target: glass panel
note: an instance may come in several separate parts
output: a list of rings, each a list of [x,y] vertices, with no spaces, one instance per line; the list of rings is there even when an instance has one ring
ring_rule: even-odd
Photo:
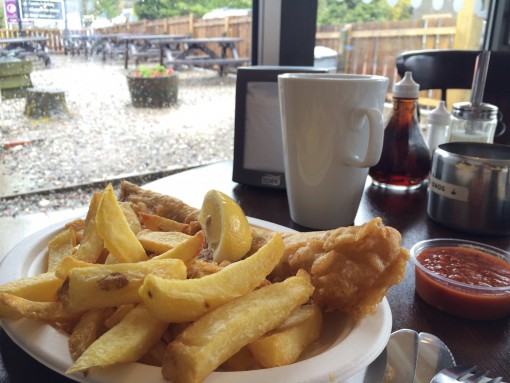
[[[106,28],[76,27],[68,22],[67,29],[23,23],[22,28],[23,40],[19,40],[18,22],[10,22],[7,29],[0,25],[0,167],[0,214],[13,215],[23,210],[22,201],[4,200],[1,197],[28,194],[25,198],[31,202],[24,212],[70,207],[89,203],[91,189],[83,191],[76,186],[94,184],[100,189],[104,181],[126,178],[140,184],[173,172],[177,169],[213,162],[232,159],[234,128],[236,67],[250,63],[251,47],[251,2],[237,2],[242,9],[207,14],[193,14],[117,24]],[[164,71],[140,70],[142,66],[153,68],[158,66],[163,51],[164,66],[176,68],[177,85]],[[26,113],[26,87],[35,87],[34,106]],[[58,199],[53,193],[42,198],[36,192],[62,190],[66,198]],[[46,45],[31,49],[37,42],[31,38],[38,38]],[[51,62],[46,66],[43,60],[46,56]],[[52,102],[40,103],[50,96]],[[134,88],[135,102],[130,96]],[[196,39],[182,42],[189,36]],[[158,87],[168,82],[168,87]],[[54,109],[65,112],[57,114]]]
[[[472,50],[481,49],[484,35],[490,0],[320,0],[319,3],[316,45],[327,47],[338,53],[338,71],[349,73],[379,74],[390,78],[390,86],[399,79],[395,64],[397,55],[403,51],[430,49],[453,49]],[[438,91],[422,93],[421,106],[436,107],[440,96]],[[465,92],[460,94],[455,98],[466,98]]]

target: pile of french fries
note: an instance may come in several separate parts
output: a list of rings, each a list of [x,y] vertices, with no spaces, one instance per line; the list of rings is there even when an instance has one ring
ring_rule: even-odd
[[[164,378],[175,383],[203,382],[212,371],[237,371],[280,366],[292,363],[320,336],[323,321],[321,309],[309,301],[314,289],[305,271],[278,283],[269,283],[266,278],[281,259],[284,249],[281,236],[276,234],[253,254],[239,261],[222,266],[199,259],[199,255],[208,245],[202,230],[192,235],[186,233],[187,225],[154,215],[135,213],[129,204],[118,201],[110,184],[104,191],[93,196],[86,217],[70,223],[48,242],[47,272],[0,285],[0,317],[15,320],[22,318],[44,321],[68,334],[68,348],[74,364],[67,369],[67,374],[84,373],[93,368],[102,368],[119,363],[138,362],[161,367]]]

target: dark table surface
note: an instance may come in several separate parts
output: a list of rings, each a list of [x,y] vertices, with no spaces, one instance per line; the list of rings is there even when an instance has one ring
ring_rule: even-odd
[[[451,350],[458,364],[477,364],[480,370],[488,370],[491,376],[503,376],[506,381],[510,381],[510,322],[509,318],[492,321],[475,321],[462,319],[446,314],[431,307],[415,294],[414,269],[408,264],[405,280],[401,284],[390,289],[387,298],[391,308],[393,320],[393,330],[408,328],[431,333],[443,339]],[[232,181],[232,162],[222,162],[209,166],[197,168],[160,179],[145,186],[149,189],[174,196],[193,206],[200,207],[205,193],[211,189],[220,190],[234,198],[240,205],[247,215],[300,230],[305,230],[293,223],[290,218],[285,191],[240,185]],[[418,241],[429,238],[463,238],[485,243],[510,251],[510,237],[486,237],[470,235],[448,229],[430,220],[426,214],[427,192],[426,186],[412,192],[394,192],[378,188],[367,184],[354,224],[361,224],[375,217],[381,217],[386,225],[394,227],[402,233],[404,247],[409,248]],[[50,382],[54,383],[70,382],[37,362],[20,349],[1,330],[0,335],[0,383]]]

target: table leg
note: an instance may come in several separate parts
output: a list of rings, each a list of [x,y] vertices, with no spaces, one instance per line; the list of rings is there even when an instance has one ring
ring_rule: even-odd
[[[129,51],[129,44],[128,40],[126,40],[125,47],[125,60],[124,65],[125,69],[128,69]]]
[[[235,59],[239,59],[239,55],[237,49],[235,45],[234,44],[231,48],[232,58]]]

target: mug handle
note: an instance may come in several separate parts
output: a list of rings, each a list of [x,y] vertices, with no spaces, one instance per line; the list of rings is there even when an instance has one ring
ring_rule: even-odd
[[[350,129],[352,131],[359,131],[362,125],[355,123],[364,116],[368,117],[369,127],[369,137],[367,151],[364,158],[362,158],[358,155],[353,154],[349,154],[345,160],[345,163],[350,166],[357,167],[370,167],[376,165],[379,161],[382,151],[384,132],[384,126],[383,115],[380,110],[373,108],[358,108],[353,111],[351,117],[351,126],[355,127]]]

